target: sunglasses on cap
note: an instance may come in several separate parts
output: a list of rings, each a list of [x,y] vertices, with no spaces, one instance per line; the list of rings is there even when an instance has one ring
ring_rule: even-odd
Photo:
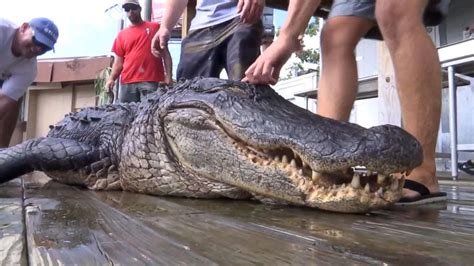
[[[39,55],[43,54],[53,49],[43,43],[39,41],[35,38],[35,32],[36,31],[32,30],[32,41],[34,45],[40,48],[41,48],[41,53],[39,53]]]
[[[140,6],[134,5],[126,5],[125,7],[124,5],[124,10],[125,12],[134,11],[140,8],[138,7]]]

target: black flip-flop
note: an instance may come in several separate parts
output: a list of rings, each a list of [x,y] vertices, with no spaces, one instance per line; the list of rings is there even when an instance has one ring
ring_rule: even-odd
[[[466,173],[471,174],[469,175],[474,175],[474,162],[471,161],[473,160],[469,160],[463,163],[458,163],[458,168]]]
[[[404,187],[405,188],[419,193],[420,195],[413,197],[402,197],[396,204],[397,206],[416,205],[428,204],[432,203],[443,202],[447,200],[447,193],[443,192],[430,193],[426,186],[418,182],[411,180],[405,180]]]

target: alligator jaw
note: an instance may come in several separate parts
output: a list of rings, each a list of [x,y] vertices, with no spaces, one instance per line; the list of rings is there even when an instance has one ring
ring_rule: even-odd
[[[367,129],[354,124],[340,122],[318,116],[293,105],[279,96],[269,88],[258,88],[236,83],[229,87],[217,82],[219,86],[206,84],[194,93],[184,93],[161,102],[159,114],[166,146],[170,148],[169,155],[178,162],[177,166],[197,177],[237,188],[260,197],[266,197],[294,204],[341,212],[366,212],[372,209],[389,205],[397,201],[401,196],[403,178],[396,178],[393,174],[406,172],[420,164],[422,160],[421,146],[415,138],[398,127],[385,125]],[[368,171],[364,174],[357,174],[356,166],[365,166]],[[193,191],[188,191],[188,195],[193,195]]]
[[[302,200],[304,205],[332,211],[357,213],[370,211],[369,210],[394,203],[400,199],[404,181],[406,175],[389,175],[379,174],[375,172],[360,170],[360,167],[347,168],[343,170],[335,172],[321,172],[313,170],[297,153],[288,148],[284,149],[273,149],[269,148],[263,149],[259,149],[247,146],[243,143],[238,141],[232,140],[235,149],[250,161],[260,167],[267,167],[277,169],[285,173],[295,186],[304,195]],[[267,193],[271,196],[271,190]]]

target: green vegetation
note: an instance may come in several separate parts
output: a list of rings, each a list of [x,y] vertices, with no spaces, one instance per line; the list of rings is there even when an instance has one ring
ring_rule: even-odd
[[[282,79],[289,79],[294,77],[312,72],[318,71],[318,67],[320,58],[320,54],[319,49],[312,49],[314,48],[305,49],[304,46],[303,39],[306,37],[314,37],[318,34],[319,30],[319,24],[317,20],[316,20],[309,23],[301,39],[302,45],[302,49],[295,53],[296,61],[292,63],[288,68],[287,66],[288,73],[287,77]],[[307,67],[308,63],[316,67]]]
[[[111,67],[108,67],[104,69],[98,74],[94,83],[94,87],[96,92],[97,98],[97,104],[100,105],[108,104],[113,102],[113,94],[109,93],[108,89],[106,85],[107,80],[111,73],[112,69]]]

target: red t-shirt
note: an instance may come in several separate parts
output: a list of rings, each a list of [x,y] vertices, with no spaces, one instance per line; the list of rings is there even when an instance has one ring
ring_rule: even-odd
[[[137,82],[159,82],[164,80],[164,70],[162,60],[161,58],[156,58],[151,52],[151,41],[154,35],[158,30],[160,26],[159,24],[154,22],[145,21],[139,25],[132,25],[120,32],[115,40],[111,51],[124,59],[123,64],[123,69],[121,73],[121,83],[125,84]]]

